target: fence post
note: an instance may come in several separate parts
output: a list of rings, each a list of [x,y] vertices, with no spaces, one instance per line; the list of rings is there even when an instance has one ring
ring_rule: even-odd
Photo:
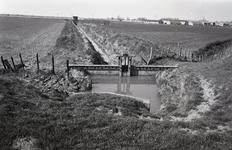
[[[16,70],[15,64],[13,58],[13,57],[11,57],[12,62],[15,72]]]
[[[54,59],[54,55],[52,53],[52,73],[55,74]]]
[[[169,55],[170,51],[170,46],[169,44],[167,56],[171,56]]]
[[[153,47],[151,47],[150,51],[150,55],[149,60],[153,59],[152,58],[153,52]]]
[[[19,58],[20,56],[21,63],[23,67],[22,67],[24,70],[24,65],[23,60],[20,52],[19,54]]]
[[[3,56],[1,56],[1,60],[4,67],[4,69],[6,69],[5,62],[4,64]]]
[[[39,71],[39,57],[37,52],[36,56],[37,64],[37,74]]]
[[[179,54],[179,58],[181,58],[182,52],[182,48],[181,46]]]
[[[161,52],[160,57],[162,57],[164,48],[162,48]]]
[[[187,52],[187,48],[185,51],[185,56],[184,56],[187,61],[188,59],[187,55],[188,57]]]
[[[69,79],[69,60],[67,60],[67,79]]]
[[[174,46],[174,48],[173,51],[174,49],[173,53],[173,57],[177,54],[175,52],[176,48]]]

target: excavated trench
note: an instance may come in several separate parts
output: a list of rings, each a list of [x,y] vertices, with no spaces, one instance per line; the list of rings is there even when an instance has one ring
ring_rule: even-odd
[[[149,106],[152,113],[156,113],[159,110],[160,104],[159,100],[157,96],[157,87],[155,84],[155,80],[154,76],[140,77],[118,77],[118,75],[95,75],[91,77],[92,81],[92,87],[91,92],[108,92],[125,96],[133,97],[144,102],[148,104],[148,108]],[[114,48],[112,46],[110,50],[109,51],[107,45],[111,45],[105,42],[106,46],[105,44],[104,46],[99,40],[87,31],[85,30],[84,26],[79,24],[77,27],[78,30],[83,36],[85,38],[89,41],[95,50],[100,53],[103,59],[109,64],[117,64],[116,54],[119,55],[123,53],[121,53],[113,51],[111,51],[112,48],[114,49],[118,48],[118,44],[114,44]],[[140,63],[142,62],[137,59],[132,63]],[[124,53],[131,53],[131,52],[126,51],[124,47]],[[144,53],[142,57],[146,56],[144,55]]]
[[[217,87],[214,87],[214,82],[211,80],[207,80],[200,72],[194,71],[194,62],[191,62],[188,64],[176,61],[173,61],[176,63],[181,63],[180,68],[161,72],[157,72],[156,77],[156,83],[158,87],[158,94],[160,99],[161,105],[158,114],[165,118],[169,119],[173,121],[181,121],[188,122],[194,120],[199,119],[203,117],[205,113],[209,112],[211,108],[217,101],[218,94],[221,89]],[[153,48],[153,52],[155,53],[159,51],[159,47],[147,41],[144,41],[135,37],[132,37],[128,35],[118,34],[114,32],[108,30],[103,27],[91,24],[87,24],[81,25],[80,23],[79,27],[87,33],[94,40],[96,45],[102,49],[102,53],[112,60],[117,55],[119,55],[125,52],[129,54],[139,56],[147,60],[149,59],[150,49]],[[224,57],[228,57],[228,53],[226,49],[231,46],[232,40],[231,39],[224,41],[220,41],[208,44],[203,48],[195,52],[195,54],[202,55],[207,59],[207,62],[217,59],[219,59],[219,55],[220,53],[220,58]],[[143,62],[140,58],[132,62],[135,64],[142,64]],[[160,62],[165,63],[173,63],[172,60],[162,60],[161,58]],[[111,63],[117,63],[112,61],[111,61]]]

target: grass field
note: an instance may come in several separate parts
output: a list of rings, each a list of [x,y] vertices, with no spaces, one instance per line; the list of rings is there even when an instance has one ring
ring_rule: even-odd
[[[198,50],[198,49],[203,47],[207,44],[213,42],[222,40],[231,39],[232,38],[231,31],[232,33],[232,28],[207,27],[187,26],[181,26],[161,25],[157,25],[139,24],[123,22],[111,22],[111,26],[105,26],[105,28],[116,31],[116,32],[130,35],[143,39],[153,42],[155,44],[157,44],[165,46],[171,45],[172,46],[177,46],[178,42],[179,43],[181,44],[179,45],[185,49],[192,50]]]

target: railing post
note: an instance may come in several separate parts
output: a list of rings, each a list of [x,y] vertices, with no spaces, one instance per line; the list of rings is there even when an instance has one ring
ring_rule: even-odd
[[[119,59],[119,76],[122,76],[122,60],[120,56]]]
[[[69,79],[69,60],[67,60],[67,79]]]
[[[131,76],[131,61],[132,59],[128,57],[128,76]]]
[[[52,73],[55,74],[54,59],[54,55],[52,53]]]
[[[36,56],[37,66],[37,74],[39,71],[39,57],[37,52]]]

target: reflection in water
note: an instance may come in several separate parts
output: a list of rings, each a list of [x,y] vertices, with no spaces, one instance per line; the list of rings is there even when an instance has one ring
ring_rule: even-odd
[[[155,77],[151,76],[138,76],[124,77],[105,75],[95,75],[91,77],[93,85],[92,92],[110,92],[137,97],[150,100],[150,111],[153,112],[157,112],[160,107],[160,103],[158,98],[157,95],[158,90],[156,85],[155,84]]]

